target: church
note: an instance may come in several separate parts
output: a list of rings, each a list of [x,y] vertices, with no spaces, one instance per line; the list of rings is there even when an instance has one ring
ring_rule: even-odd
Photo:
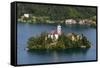
[[[59,38],[59,34],[60,36],[62,32],[61,30],[61,26],[59,25],[58,24],[56,30],[52,30],[52,31],[48,33],[48,38],[49,38],[57,40]]]

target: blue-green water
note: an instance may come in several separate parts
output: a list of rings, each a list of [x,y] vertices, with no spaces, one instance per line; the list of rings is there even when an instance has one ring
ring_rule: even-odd
[[[69,25],[65,26],[67,25],[62,25],[62,31],[65,33],[74,32],[78,34],[79,34],[83,33],[91,43],[91,45],[92,47],[88,49],[70,49],[63,51],[37,51],[29,52],[26,50],[25,49],[27,45],[28,38],[30,38],[32,36],[36,36],[40,34],[42,32],[48,32],[54,29],[56,29],[57,25],[58,24],[29,24],[17,23],[17,64],[31,64],[44,63],[48,63],[63,62],[78,61],[85,61],[92,60],[96,60],[96,30],[95,28],[91,28],[87,26],[73,25],[74,26]]]

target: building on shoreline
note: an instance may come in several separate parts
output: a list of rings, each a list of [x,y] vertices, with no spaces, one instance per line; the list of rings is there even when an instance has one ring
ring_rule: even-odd
[[[72,19],[66,19],[65,22],[67,24],[76,24],[77,23],[76,20]]]

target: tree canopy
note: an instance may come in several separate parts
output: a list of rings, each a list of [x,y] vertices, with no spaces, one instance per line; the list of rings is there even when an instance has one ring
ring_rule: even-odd
[[[63,20],[67,18],[89,18],[95,16],[96,16],[96,8],[94,7],[89,7],[81,6],[83,7],[75,6],[70,6],[56,5],[52,5],[48,4],[50,5],[36,4],[28,4],[18,3],[17,6],[17,16],[18,18],[24,14],[26,13],[31,14],[34,16],[46,16],[50,18],[52,20],[60,20],[58,19]]]

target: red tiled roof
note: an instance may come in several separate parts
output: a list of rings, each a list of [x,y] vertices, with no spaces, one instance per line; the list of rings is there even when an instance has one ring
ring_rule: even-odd
[[[53,30],[48,34],[54,34],[52,35],[57,34],[58,34],[57,31],[58,30]]]

